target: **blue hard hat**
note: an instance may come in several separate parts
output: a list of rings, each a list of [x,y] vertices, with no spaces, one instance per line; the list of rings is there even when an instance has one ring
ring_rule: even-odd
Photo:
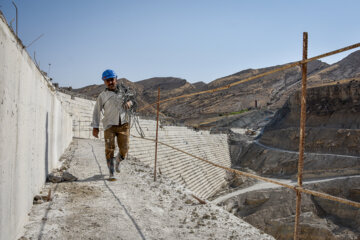
[[[110,69],[105,70],[102,74],[102,80],[106,81],[105,80],[107,79],[112,78],[117,78],[117,77],[116,73],[112,70]]]

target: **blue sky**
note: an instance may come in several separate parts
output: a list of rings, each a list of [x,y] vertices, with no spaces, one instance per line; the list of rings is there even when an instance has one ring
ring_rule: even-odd
[[[200,81],[209,82],[245,69],[267,67],[302,59],[302,33],[306,30],[309,34],[309,57],[360,42],[359,19],[360,1],[306,0],[301,1],[283,0],[224,0],[220,1],[208,0],[102,0],[14,0],[19,9],[19,35],[25,46],[41,35],[45,35],[29,47],[28,51],[31,56],[35,53],[42,69],[47,72],[51,63],[50,76],[62,86],[70,86],[77,88],[92,84],[102,84],[101,73],[108,68],[114,69],[120,77],[124,77],[134,82],[153,77],[176,77],[183,78],[192,83]],[[15,16],[15,10],[10,0],[0,0],[0,8],[9,23]],[[351,51],[323,59],[326,63],[333,63],[348,55]],[[11,24],[15,27],[15,21]]]

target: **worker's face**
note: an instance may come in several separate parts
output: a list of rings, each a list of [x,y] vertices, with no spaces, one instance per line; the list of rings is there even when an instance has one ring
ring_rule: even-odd
[[[109,78],[110,79],[106,79],[104,82],[107,88],[111,90],[115,90],[116,88],[117,82],[116,78]]]

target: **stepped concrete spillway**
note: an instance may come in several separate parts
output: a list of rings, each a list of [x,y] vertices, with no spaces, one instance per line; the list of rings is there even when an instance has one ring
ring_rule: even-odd
[[[179,183],[182,184],[194,192],[198,197],[207,198],[219,191],[222,185],[226,184],[225,177],[225,170],[212,166],[207,163],[161,144],[158,144],[158,158],[157,167],[159,171]],[[231,166],[230,157],[226,134],[210,134],[209,131],[195,131],[186,127],[174,126],[161,126],[159,129],[159,141],[165,143],[196,156],[227,167]],[[153,167],[155,156],[154,142],[140,138],[131,137],[130,142],[130,149],[129,154],[137,158],[141,161]],[[152,120],[144,120],[140,119],[140,124],[146,138],[155,139],[156,133],[156,122]],[[133,126],[130,133],[139,136],[139,134]]]

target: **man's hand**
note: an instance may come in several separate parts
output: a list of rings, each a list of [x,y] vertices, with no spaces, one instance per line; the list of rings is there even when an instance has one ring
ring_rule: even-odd
[[[126,109],[130,109],[133,104],[131,100],[129,101],[124,104],[124,108]]]
[[[93,128],[93,133],[92,133],[95,138],[98,138],[99,130],[99,128]]]

